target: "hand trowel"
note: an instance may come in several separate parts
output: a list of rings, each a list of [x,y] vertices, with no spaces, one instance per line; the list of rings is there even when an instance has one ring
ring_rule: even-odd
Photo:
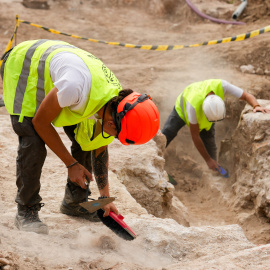
[[[81,206],[87,210],[91,213],[93,213],[94,212],[115,200],[115,198],[113,197],[108,197],[110,198],[105,198],[96,200],[88,201],[81,203],[80,202],[80,207]]]
[[[80,207],[81,206],[91,213],[92,213],[102,208],[106,205],[110,203],[115,200],[115,197],[104,198],[96,200],[91,199],[91,201],[88,200],[89,192],[89,184],[90,183],[86,182],[87,189],[86,196],[86,201],[81,203],[80,202]]]

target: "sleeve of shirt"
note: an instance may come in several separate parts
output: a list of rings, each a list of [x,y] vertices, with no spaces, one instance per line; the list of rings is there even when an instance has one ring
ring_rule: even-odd
[[[80,72],[71,68],[67,68],[61,75],[58,80],[54,83],[55,86],[58,90],[57,97],[58,95],[58,100],[60,107],[65,108],[63,107],[68,107],[79,103],[81,99],[81,95],[83,86],[82,80]]]
[[[189,122],[189,123],[193,124],[197,124],[198,123],[197,121],[196,112],[195,110],[187,100],[186,102],[186,109],[187,115]]]
[[[59,104],[61,108],[68,107],[80,106],[85,95],[85,90],[90,91],[91,83],[91,75],[86,65],[81,58],[76,55],[72,53],[66,52],[62,52],[55,55],[52,59],[50,65],[50,71],[51,77],[55,87],[58,89],[57,95]]]
[[[244,91],[240,88],[231,84],[224,80],[222,80],[222,84],[224,95],[229,96],[227,95],[232,96],[239,98],[241,97]]]

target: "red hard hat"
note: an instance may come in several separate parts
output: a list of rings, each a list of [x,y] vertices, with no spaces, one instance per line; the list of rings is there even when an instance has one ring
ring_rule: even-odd
[[[134,144],[138,145],[143,144],[147,142],[153,138],[156,134],[159,128],[160,124],[160,119],[159,112],[155,104],[147,94],[142,94],[135,92],[133,92],[122,100],[119,104],[117,108],[117,113],[113,115],[114,121],[116,125],[118,134],[117,136],[121,143],[125,145]]]

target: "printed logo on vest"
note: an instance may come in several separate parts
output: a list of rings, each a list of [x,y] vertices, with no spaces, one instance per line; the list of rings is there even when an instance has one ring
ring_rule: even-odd
[[[113,84],[115,86],[119,89],[121,89],[121,85],[119,81],[111,70],[109,70],[103,63],[102,68],[102,69],[106,78],[107,82]]]

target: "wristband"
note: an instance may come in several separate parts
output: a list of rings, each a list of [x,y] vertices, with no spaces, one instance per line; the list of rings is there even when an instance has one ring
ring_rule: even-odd
[[[66,167],[66,168],[70,168],[80,162],[77,161],[67,166]]]
[[[109,198],[108,196],[102,196],[98,197],[98,199],[102,199]]]
[[[254,109],[257,107],[262,107],[258,104],[256,105],[254,105],[253,108]]]

